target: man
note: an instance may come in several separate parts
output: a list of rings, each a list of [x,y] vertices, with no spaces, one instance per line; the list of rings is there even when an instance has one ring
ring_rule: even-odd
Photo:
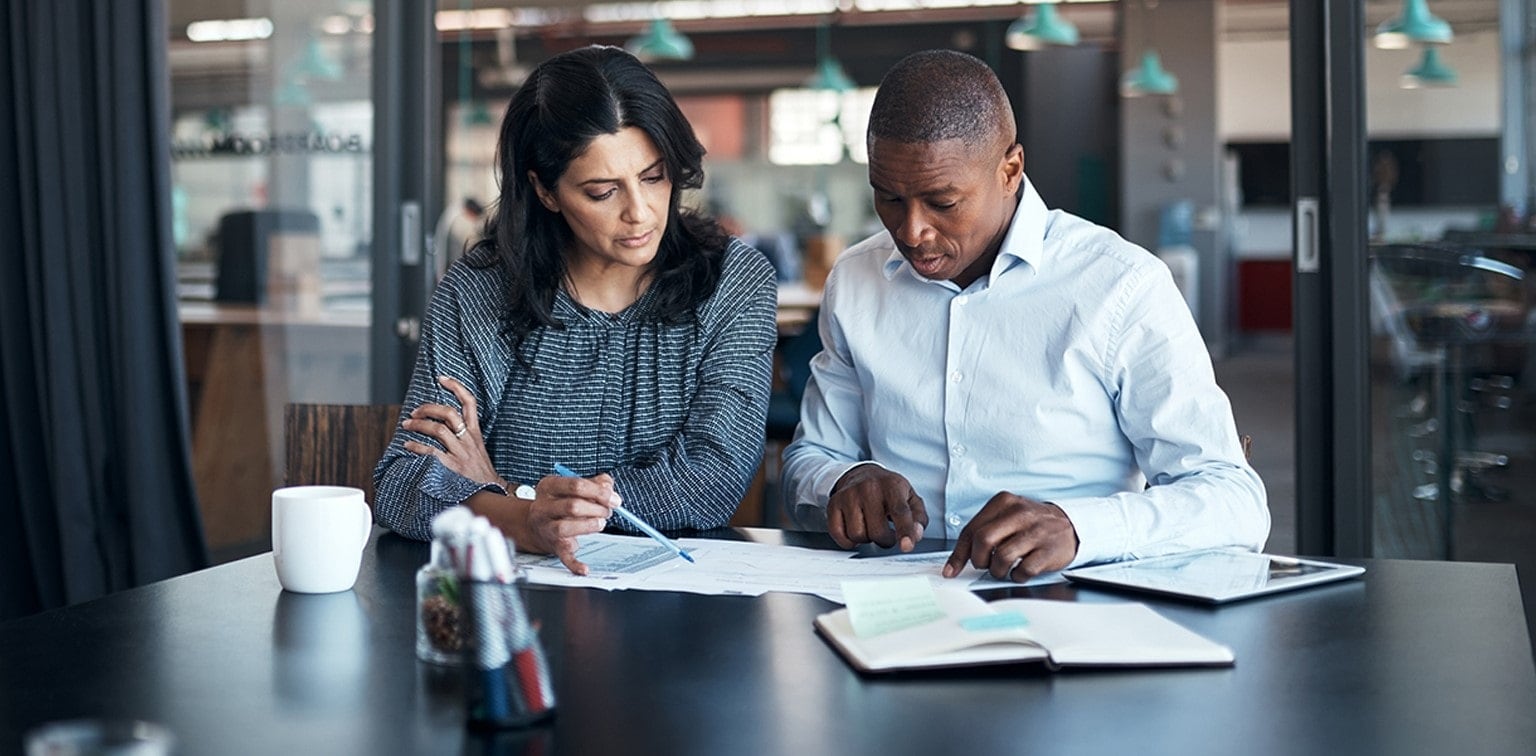
[[[814,360],[796,438],[785,454],[784,484],[799,519],[824,517],[828,532],[844,549],[867,542],[909,550],[924,536],[955,543],[943,575],[953,578],[969,563],[999,578],[1019,580],[1065,567],[1215,546],[1262,547],[1270,522],[1263,485],[1244,459],[1228,400],[1215,383],[1209,356],[1166,265],[1110,231],[1060,211],[1049,211],[1028,180],[1008,98],[990,68],[970,55],[932,50],[906,57],[887,73],[875,99],[868,126],[869,174],[877,213],[886,229],[841,254],[827,281],[820,318],[823,351]]]

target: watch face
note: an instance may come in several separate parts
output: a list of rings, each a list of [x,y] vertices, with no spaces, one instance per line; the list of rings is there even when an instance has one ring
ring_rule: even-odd
[[[536,498],[536,492],[534,488],[526,484],[521,484],[516,487],[513,494],[518,498],[528,500],[532,500]]]

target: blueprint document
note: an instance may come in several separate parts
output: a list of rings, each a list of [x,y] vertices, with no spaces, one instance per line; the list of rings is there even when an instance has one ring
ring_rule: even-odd
[[[944,580],[940,574],[949,551],[905,554],[875,558],[856,558],[849,552],[711,539],[678,539],[678,544],[696,560],[690,564],[649,538],[606,534],[581,536],[577,558],[588,566],[591,574],[580,577],[569,572],[555,556],[520,554],[517,559],[532,584],[595,588],[607,590],[630,589],[683,592],[713,595],[737,595],[756,596],[771,591],[809,593],[843,604],[841,582],[847,580],[919,575],[928,577],[936,584]],[[988,573],[969,567],[951,583],[975,590],[1014,587],[1020,584],[993,579]],[[1036,577],[1024,585],[1062,582],[1059,572]]]

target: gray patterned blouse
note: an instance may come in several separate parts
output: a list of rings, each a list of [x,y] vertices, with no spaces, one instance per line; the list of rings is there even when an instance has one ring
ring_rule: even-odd
[[[494,253],[478,249],[454,266],[435,291],[424,323],[418,357],[403,404],[402,419],[419,405],[433,402],[459,407],[453,395],[435,381],[440,374],[457,378],[475,395],[485,442],[495,469],[512,484],[537,482],[559,461],[582,475],[610,473],[627,508],[659,529],[706,529],[727,524],[761,461],[775,338],[776,292],[772,267],[760,253],[733,238],[726,253],[717,290],[696,309],[696,321],[672,326],[648,317],[654,288],[624,311],[612,314],[585,309],[560,290],[552,312],[567,327],[538,329],[524,340],[531,371],[517,360],[502,321],[506,283],[499,266],[477,268],[467,264]],[[438,445],[434,439],[399,428],[374,472],[376,521],[405,536],[427,541],[433,516],[483,490],[501,490],[460,476],[434,458],[405,451],[408,439]]]

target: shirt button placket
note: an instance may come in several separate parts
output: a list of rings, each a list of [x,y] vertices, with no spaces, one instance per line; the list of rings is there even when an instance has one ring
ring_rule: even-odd
[[[958,440],[962,426],[961,417],[966,403],[962,388],[967,376],[963,371],[954,366],[958,363],[958,355],[951,350],[948,362],[949,368],[944,415],[946,436],[950,441],[951,464],[947,465],[946,490],[955,492],[958,481],[963,480],[963,476],[958,470],[959,465],[953,463],[953,459],[965,456],[966,446]],[[964,318],[960,308],[968,303],[970,296],[962,294],[952,298],[949,316],[949,344],[960,343]],[[957,513],[948,513],[945,518],[946,537],[953,539],[957,537],[962,525],[962,517]]]

